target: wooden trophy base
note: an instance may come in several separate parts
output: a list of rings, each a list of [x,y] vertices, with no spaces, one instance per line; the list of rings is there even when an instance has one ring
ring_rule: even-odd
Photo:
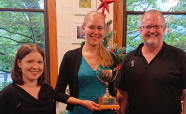
[[[98,100],[98,104],[100,104],[99,108],[102,109],[107,109],[116,108],[120,108],[120,106],[118,105],[116,105],[116,98],[114,97],[99,97]]]
[[[100,104],[99,109],[107,109],[116,108],[120,108],[120,106],[118,105],[101,105]]]

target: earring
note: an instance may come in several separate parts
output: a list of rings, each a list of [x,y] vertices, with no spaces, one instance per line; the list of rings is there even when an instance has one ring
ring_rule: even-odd
[[[22,72],[22,70],[23,69],[19,68],[19,72]]]

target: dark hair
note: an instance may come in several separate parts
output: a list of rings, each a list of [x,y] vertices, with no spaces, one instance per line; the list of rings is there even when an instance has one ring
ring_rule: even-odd
[[[44,52],[38,45],[34,44],[27,43],[27,44],[22,45],[18,50],[15,56],[13,66],[11,72],[11,77],[13,81],[13,83],[20,85],[23,85],[24,83],[23,79],[22,78],[22,72],[19,70],[22,70],[18,67],[17,62],[18,64],[18,59],[20,61],[27,55],[32,52],[39,52],[42,56],[44,61]],[[47,77],[45,76],[47,76],[46,72],[45,63],[44,65],[44,69],[42,74],[37,80],[38,84],[40,85],[44,83],[45,83]]]

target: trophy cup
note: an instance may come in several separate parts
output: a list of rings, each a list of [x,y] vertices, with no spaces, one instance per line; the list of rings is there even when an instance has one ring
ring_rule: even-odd
[[[116,98],[111,96],[109,93],[108,89],[109,83],[110,83],[115,80],[115,79],[117,75],[118,71],[115,67],[113,70],[108,69],[110,70],[100,70],[98,67],[98,71],[100,71],[101,75],[101,80],[100,78],[97,74],[97,70],[96,69],[96,74],[99,80],[104,83],[106,87],[106,91],[104,95],[103,96],[98,98],[98,104],[100,104],[100,107],[98,108],[103,109],[107,109],[116,108],[120,108],[120,106],[116,104]],[[112,71],[116,71],[115,75],[113,78],[114,72]]]

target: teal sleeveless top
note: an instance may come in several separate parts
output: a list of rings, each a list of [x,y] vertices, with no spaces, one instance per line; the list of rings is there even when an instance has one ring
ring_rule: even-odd
[[[106,89],[105,84],[99,80],[96,74],[96,71],[92,69],[86,61],[84,57],[82,55],[82,59],[78,74],[78,83],[79,90],[78,99],[85,100],[90,100],[96,102],[94,103],[98,103],[98,97],[102,97],[105,93]],[[112,112],[111,110],[97,111],[91,111],[87,108],[80,105],[75,105],[75,106],[72,112],[70,111],[68,111],[68,114],[112,114]],[[110,67],[104,68],[101,67],[101,64],[98,68],[101,70],[106,69],[110,69]],[[97,70],[97,73],[100,78],[100,71]]]

